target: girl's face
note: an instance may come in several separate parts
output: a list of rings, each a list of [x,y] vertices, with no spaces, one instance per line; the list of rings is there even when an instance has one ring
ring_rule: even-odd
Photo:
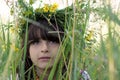
[[[29,51],[30,57],[34,65],[42,69],[45,69],[46,67],[51,68],[53,65],[55,61],[56,56],[58,52],[59,46],[60,44],[56,42],[47,40],[40,39],[37,41],[32,41],[31,45],[30,43]]]

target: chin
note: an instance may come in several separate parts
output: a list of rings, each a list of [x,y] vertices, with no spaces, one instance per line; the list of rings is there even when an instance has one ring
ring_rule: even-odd
[[[46,65],[48,64],[44,65],[41,65],[37,66],[41,69],[45,69],[48,68],[48,69],[52,68],[52,65]]]

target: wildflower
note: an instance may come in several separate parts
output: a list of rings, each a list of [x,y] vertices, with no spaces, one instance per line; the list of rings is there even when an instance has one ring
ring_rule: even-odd
[[[49,5],[47,4],[45,4],[43,8],[43,12],[48,12],[49,10]]]
[[[50,7],[50,12],[55,12],[58,7],[58,5],[59,4],[55,3]]]
[[[11,33],[14,33],[15,32],[15,28],[13,27],[11,27],[10,30]]]
[[[16,52],[18,52],[19,50],[16,46],[14,50]]]
[[[13,51],[18,52],[20,50],[14,45],[16,44],[12,44],[11,47],[13,50]]]
[[[84,38],[88,41],[90,41],[92,39],[93,35],[93,31],[89,31],[89,34]]]
[[[16,35],[17,31],[18,33],[19,28],[17,24],[11,27],[10,28],[10,33],[12,33]]]

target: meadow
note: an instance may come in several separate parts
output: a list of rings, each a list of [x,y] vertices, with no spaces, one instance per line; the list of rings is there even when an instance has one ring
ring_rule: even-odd
[[[64,26],[68,26],[70,27],[65,27],[66,37],[64,40],[63,44],[60,49],[60,53],[69,53],[69,51],[71,51],[70,58],[69,56],[70,62],[69,61],[68,63],[67,70],[68,68],[67,76],[63,79],[66,80],[77,80],[81,77],[80,72],[80,70],[85,70],[90,74],[91,80],[120,80],[120,52],[120,32],[120,6],[115,12],[113,9],[110,3],[111,0],[105,0],[100,2],[102,3],[98,5],[97,0],[87,0],[89,1],[83,0],[76,0],[74,4],[73,2],[72,8],[74,9],[70,12],[73,13],[66,17],[69,18],[69,22],[65,21],[66,25]],[[21,59],[24,52],[25,54],[26,50],[25,48],[24,51],[21,47],[21,39],[19,35],[19,26],[16,19],[17,9],[16,5],[14,3],[9,5],[7,5],[11,7],[10,11],[13,16],[13,20],[9,22],[9,20],[5,25],[2,21],[2,19],[0,19],[0,80],[11,80],[11,76],[12,76],[12,80],[16,80],[16,70],[19,65],[21,69],[20,73],[21,73],[23,77],[25,73],[22,71],[24,71],[23,66],[24,64]],[[54,73],[54,69],[56,69],[56,62],[53,67],[53,69],[49,77],[49,80],[52,80],[53,78]],[[64,62],[64,61],[68,56],[68,54],[63,54],[64,58],[61,61],[59,65],[61,66]],[[57,79],[57,80],[61,80],[61,75],[59,75],[61,67],[59,67]],[[27,30],[27,25],[26,28]]]

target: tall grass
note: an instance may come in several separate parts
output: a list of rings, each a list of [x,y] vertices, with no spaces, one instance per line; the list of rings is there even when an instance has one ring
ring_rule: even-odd
[[[120,42],[119,37],[120,39],[120,32],[119,34],[120,28],[120,19],[119,10],[118,13],[114,13],[110,5],[105,3],[101,4],[105,7],[100,7],[94,8],[90,6],[91,1],[86,1],[82,0],[80,1],[76,0],[72,7],[73,8],[72,13],[69,18],[69,21],[66,21],[66,26],[65,30],[66,34],[66,38],[64,39],[63,43],[60,47],[59,54],[57,59],[55,62],[52,70],[49,77],[49,80],[52,80],[55,73],[57,75],[57,80],[78,80],[83,77],[81,77],[80,70],[87,70],[90,75],[91,79],[92,80],[120,80],[120,54],[119,55],[120,49]],[[23,65],[24,65],[23,61],[21,59],[24,51],[25,54],[26,50],[27,49],[21,49],[21,40],[17,32],[16,22],[15,20],[11,23],[12,22],[8,22],[8,24],[3,24],[1,20],[0,21],[0,70],[0,80],[11,80],[11,76],[12,76],[12,80],[16,80],[16,76],[17,76],[16,70],[18,66],[21,70],[20,73],[22,77],[22,80],[24,80],[24,74],[25,74]],[[96,39],[92,40],[92,36],[94,38],[97,34],[93,35],[90,33],[87,34],[88,30],[87,31],[89,21],[90,13],[94,12],[98,14],[105,23],[107,26],[108,31],[106,35],[102,35],[102,31],[99,31],[99,34],[100,38],[99,43]],[[67,69],[66,76],[63,76],[61,71],[63,63],[64,64],[69,64],[65,66]],[[60,55],[62,55],[62,57],[58,65],[57,63],[59,60]],[[68,63],[65,59],[69,59]],[[57,69],[58,69],[56,73],[55,72],[57,67]],[[16,8],[15,6],[13,10]],[[15,11],[14,14],[16,14]],[[42,79],[43,78],[39,79],[42,80]],[[93,45],[96,44],[95,46]]]

